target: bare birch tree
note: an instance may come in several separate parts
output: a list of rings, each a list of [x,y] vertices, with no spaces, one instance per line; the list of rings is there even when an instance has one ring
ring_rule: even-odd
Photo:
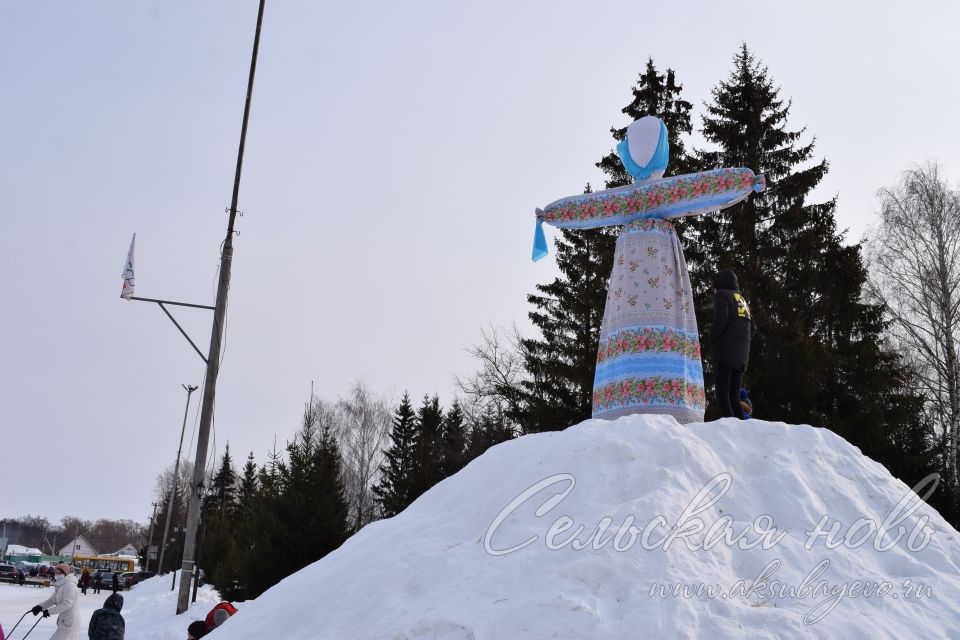
[[[158,520],[155,524],[157,529],[154,533],[159,541],[158,545],[161,549],[160,558],[164,558],[166,553],[170,550],[170,540],[174,532],[182,530],[186,522],[187,512],[187,503],[185,499],[193,481],[193,470],[194,466],[191,461],[185,459],[180,462],[178,478],[174,478],[175,462],[157,475],[154,492],[154,498],[160,503],[161,507],[157,514]],[[178,565],[176,561],[171,562],[169,556],[159,571],[164,571],[164,567],[175,569]],[[170,532],[166,532],[169,537],[164,536],[168,511],[170,511],[170,524],[172,528]],[[173,504],[170,503],[174,482],[176,482],[176,491],[173,497]]]
[[[168,503],[173,484],[173,480],[175,463],[172,463],[155,477],[154,498],[164,506]],[[193,480],[193,462],[183,458],[180,463],[179,473],[177,481],[177,499],[178,503],[187,492]]]
[[[883,303],[893,322],[891,328],[908,361],[912,363],[924,390],[931,411],[946,446],[945,456],[954,482],[957,477],[957,449],[960,424],[960,367],[958,363],[957,345],[960,338],[960,196],[945,180],[937,162],[905,171],[896,187],[880,190],[881,209],[879,224],[868,232],[865,246],[870,275],[867,292],[876,300]]]
[[[526,375],[523,363],[520,332],[515,325],[507,330],[491,327],[481,331],[481,341],[467,350],[478,360],[479,369],[470,376],[456,378],[456,384],[462,395],[460,403],[470,425],[476,425],[487,412],[500,413],[507,412],[515,416],[522,414],[522,381]]]
[[[385,400],[376,396],[361,382],[355,382],[348,397],[342,398],[333,406],[327,405],[325,419],[330,419],[336,425],[333,431],[337,436],[343,460],[342,476],[350,513],[350,527],[355,531],[377,518],[377,506],[372,493],[372,487],[378,480],[379,468],[383,460],[385,449],[388,445],[392,416],[391,408]]]

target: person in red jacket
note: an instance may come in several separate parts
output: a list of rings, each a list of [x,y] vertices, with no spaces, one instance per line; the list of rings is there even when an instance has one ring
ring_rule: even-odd
[[[224,621],[237,612],[237,610],[232,603],[226,601],[222,601],[209,611],[205,619],[205,623],[210,631],[221,625]]]

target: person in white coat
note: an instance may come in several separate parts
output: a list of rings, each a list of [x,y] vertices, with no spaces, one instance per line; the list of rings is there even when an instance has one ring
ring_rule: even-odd
[[[56,632],[51,636],[50,640],[80,640],[81,627],[79,617],[79,608],[77,598],[79,590],[77,585],[78,581],[71,566],[66,564],[59,564],[55,566],[54,577],[55,590],[52,596],[31,609],[34,616],[42,612],[46,618],[53,614],[59,614]]]

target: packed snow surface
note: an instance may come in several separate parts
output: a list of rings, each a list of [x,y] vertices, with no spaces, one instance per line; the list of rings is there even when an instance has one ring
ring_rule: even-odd
[[[493,447],[459,473],[438,484],[397,517],[369,525],[328,556],[275,585],[207,637],[237,640],[393,639],[636,638],[950,638],[960,627],[960,534],[883,468],[829,430],[760,421],[727,420],[683,426],[663,416],[630,416],[614,421],[587,421],[561,432],[530,435]]]
[[[181,640],[186,637],[186,629],[192,621],[203,619],[209,610],[220,601],[219,593],[207,584],[198,589],[196,602],[192,603],[184,614],[175,615],[180,584],[178,570],[176,582],[176,589],[172,590],[173,576],[169,574],[154,577],[144,581],[123,593],[125,599],[122,613],[125,619],[126,627],[125,640]]]
[[[181,640],[186,637],[186,627],[194,620],[203,619],[209,610],[220,600],[216,591],[210,586],[203,586],[198,590],[197,601],[191,605],[185,613],[179,616],[175,614],[178,590],[171,591],[172,574],[167,574],[149,579],[122,593],[124,603],[121,613],[125,619],[125,640]],[[0,626],[8,634],[22,614],[52,595],[53,587],[45,588],[0,584]],[[20,640],[36,622],[36,627],[29,635],[28,640],[42,640],[50,637],[56,629],[56,614],[46,619],[27,615],[13,635],[8,635],[9,640]],[[111,589],[102,589],[101,594],[94,594],[90,587],[87,595],[79,595],[81,637],[86,639],[90,618],[95,610],[102,607],[105,600],[111,593]],[[179,576],[176,584],[179,589]]]

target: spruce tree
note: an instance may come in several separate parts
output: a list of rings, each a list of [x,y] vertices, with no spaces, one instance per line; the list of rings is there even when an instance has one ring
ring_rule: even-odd
[[[253,452],[251,451],[244,466],[243,471],[238,483],[236,501],[238,522],[243,522],[249,515],[249,511],[257,489],[257,468]]]
[[[244,579],[248,572],[247,562],[252,552],[256,524],[255,507],[259,487],[258,480],[258,470],[252,450],[248,455],[242,474],[237,480],[235,506],[233,519],[234,529],[230,531],[226,547],[222,552],[220,565],[215,580],[211,580],[223,597],[229,600],[248,600]]]
[[[241,600],[254,598],[274,584],[277,578],[275,566],[281,561],[285,551],[281,549],[280,542],[283,520],[279,519],[274,509],[282,497],[281,469],[285,466],[278,451],[274,450],[270,453],[268,462],[260,468],[257,477],[257,490],[251,503],[249,521],[242,527],[240,536],[243,541],[243,547],[237,558],[239,577],[230,595],[236,599]]]
[[[315,470],[314,485],[317,489],[318,515],[319,526],[311,531],[311,536],[318,548],[304,560],[302,567],[338,548],[348,538],[348,528],[347,524],[348,506],[342,481],[342,458],[338,444],[330,424],[325,424],[322,429],[313,463]]]
[[[284,578],[339,547],[347,536],[347,506],[341,481],[341,459],[338,447],[329,425],[317,428],[311,412],[306,411],[302,428],[286,448],[288,460],[284,461],[277,452],[273,452],[269,463],[261,469],[257,481],[258,486],[251,507],[250,525],[241,530],[243,538],[237,560],[240,568],[237,580],[230,588],[231,593],[241,593],[247,598],[254,598]]]
[[[413,451],[413,461],[410,492],[411,502],[428,490],[443,478],[441,470],[442,446],[443,410],[440,405],[439,399],[435,394],[432,398],[425,395],[416,416],[416,427],[417,431],[416,440]]]
[[[237,479],[228,443],[225,448],[220,464],[211,484],[211,490],[205,500],[205,504],[209,511],[209,515],[220,524],[226,522],[233,514],[236,504]]]
[[[472,424],[468,432],[466,451],[466,458],[468,462],[482,455],[487,449],[489,445],[486,440],[486,434],[484,428],[484,419],[482,415],[477,421]]]
[[[717,269],[733,268],[751,305],[752,315],[760,330],[752,342],[750,371],[747,376],[757,417],[772,416],[791,422],[823,424],[825,416],[815,410],[827,359],[826,344],[813,339],[822,310],[814,310],[826,274],[823,251],[840,246],[834,228],[835,200],[808,205],[807,198],[829,169],[825,159],[801,168],[813,158],[814,142],[800,143],[803,130],[791,131],[786,127],[790,106],[744,44],[736,56],[730,77],[713,89],[701,132],[718,149],[698,152],[703,167],[747,167],[766,176],[767,190],[723,211],[705,216],[696,239],[704,260],[689,264],[703,344],[710,345],[712,291],[711,276]],[[709,397],[712,393],[712,359],[704,363]]]
[[[341,479],[341,458],[337,444],[328,424],[319,429],[315,425],[311,414],[307,411],[303,426],[294,441],[287,445],[288,464],[279,466],[281,491],[275,509],[276,517],[284,524],[279,545],[283,558],[277,565],[278,578],[283,577],[322,557],[339,546],[346,538],[346,523],[347,507]]]
[[[522,340],[524,360],[529,380],[523,383],[524,411],[521,415],[510,415],[529,432],[561,429],[592,417],[592,394],[598,345],[608,286],[619,227],[589,230],[561,230],[555,241],[555,258],[562,275],[549,284],[536,286],[538,294],[528,295],[528,301],[536,308],[528,315],[540,332],[541,338]],[[682,86],[677,83],[674,71],[668,69],[665,75],[658,73],[651,58],[632,91],[632,101],[621,111],[630,118],[623,126],[610,128],[615,141],[623,141],[628,123],[647,115],[656,115],[667,124],[671,151],[671,172],[678,173],[689,171],[692,165],[682,137],[691,131],[690,116],[691,104],[681,98]],[[606,174],[606,188],[626,185],[632,180],[612,150],[597,164]]]
[[[416,442],[416,417],[408,393],[405,392],[395,413],[391,434],[391,447],[384,453],[386,460],[380,467],[380,482],[372,488],[375,498],[381,508],[384,517],[391,517],[402,511],[412,502],[411,489],[413,463],[413,453]]]
[[[508,418],[501,411],[488,407],[486,411],[482,414],[477,422],[471,425],[467,442],[466,457],[467,463],[486,452],[489,447],[511,439],[516,436]]]
[[[828,170],[827,161],[814,159],[814,140],[803,142],[804,130],[791,130],[787,124],[791,103],[783,98],[765,67],[756,61],[744,43],[735,57],[731,75],[715,87],[703,121],[702,134],[715,148],[697,153],[703,167],[747,167],[766,176],[767,190],[721,212],[707,216],[691,242],[697,245],[704,260],[690,266],[702,341],[709,346],[712,311],[711,275],[718,269],[731,268],[736,272],[758,327],[751,349],[750,367],[744,382],[750,387],[756,417],[827,426],[883,462],[890,464],[892,434],[911,420],[915,397],[907,387],[909,373],[897,357],[884,351],[882,341],[884,326],[880,309],[861,300],[866,276],[859,245],[844,246],[835,224],[836,198],[815,204],[807,201]],[[705,345],[705,375],[712,381],[712,360]]]
[[[466,463],[465,457],[466,441],[466,430],[464,414],[458,402],[454,402],[443,418],[441,442],[441,473],[443,477],[448,477],[459,471]]]
[[[236,479],[228,443],[218,469],[213,479],[210,491],[204,500],[202,515],[202,544],[199,556],[201,568],[206,572],[206,581],[216,584],[221,583],[221,569],[232,545],[235,526],[234,520],[236,505],[235,497]]]

